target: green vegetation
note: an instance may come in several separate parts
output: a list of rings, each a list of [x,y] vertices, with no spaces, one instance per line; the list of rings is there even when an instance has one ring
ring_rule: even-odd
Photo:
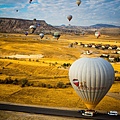
[[[37,87],[50,88],[66,88],[71,87],[71,83],[70,82],[65,84],[62,82],[58,82],[56,86],[54,86],[50,84],[42,83],[34,84],[34,82],[31,82],[26,79],[17,80],[19,79],[15,78],[14,80],[10,77],[6,78],[4,79],[6,80],[1,80],[0,78],[0,84],[7,84],[20,85],[22,87],[29,87],[27,86]]]

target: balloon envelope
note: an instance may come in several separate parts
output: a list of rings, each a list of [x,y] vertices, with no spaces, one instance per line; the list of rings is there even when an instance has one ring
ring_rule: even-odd
[[[98,39],[100,36],[100,32],[95,32],[95,35]]]
[[[29,27],[30,33],[34,33],[35,29],[36,31],[36,26],[34,25],[32,25]]]
[[[29,0],[29,3],[33,2],[31,1],[33,0]]]
[[[72,15],[68,15],[67,18],[69,21],[72,19]]]
[[[72,85],[74,89],[84,102],[88,109],[94,109],[96,106],[106,94],[112,85],[112,84],[114,81],[114,70],[111,64],[107,61],[101,58],[81,58],[77,60],[71,65],[71,66],[69,70],[69,78]]]
[[[34,18],[33,21],[36,21],[36,18]]]
[[[37,27],[41,26],[40,25],[40,23],[36,23]]]
[[[60,33],[58,32],[54,32],[54,36],[53,34],[54,38],[58,38],[56,39],[58,40],[60,36]]]
[[[27,30],[25,33],[26,37],[28,34]]]
[[[41,33],[39,34],[41,39],[45,36],[43,35],[45,34]]]
[[[81,4],[81,0],[76,0],[76,4],[79,6]]]

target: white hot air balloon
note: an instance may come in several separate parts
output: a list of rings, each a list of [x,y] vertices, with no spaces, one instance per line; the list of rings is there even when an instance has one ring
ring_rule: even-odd
[[[95,34],[96,38],[99,38],[101,34],[99,33],[101,32],[96,31]]]
[[[29,30],[31,34],[34,33],[35,29],[36,31],[36,26],[35,25],[31,25],[29,28]]]
[[[39,35],[41,39],[45,36],[43,35],[45,34],[41,33]]]
[[[61,36],[59,32],[54,32],[54,33],[53,37],[57,39],[57,41],[60,37]]]
[[[84,102],[88,109],[93,110],[96,106],[106,94],[112,85],[114,81],[114,77],[115,75],[114,70],[111,64],[107,61],[101,58],[81,58],[77,60],[76,60],[71,66],[69,70],[69,78],[72,85],[74,89]]]

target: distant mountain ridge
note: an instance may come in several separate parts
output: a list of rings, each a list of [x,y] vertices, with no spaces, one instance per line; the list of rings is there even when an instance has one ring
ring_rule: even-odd
[[[36,24],[35,25],[39,24],[39,27],[38,25],[34,33],[35,34],[40,34],[40,32],[43,32],[45,34],[52,34],[56,31],[58,31],[65,34],[71,34],[71,33],[75,34],[79,35],[77,34],[82,34],[84,32],[87,34],[94,34],[94,33],[96,29],[100,31],[103,34],[116,35],[120,35],[120,26],[111,25],[107,24],[99,24],[88,26],[79,26],[69,25],[67,26],[63,24],[60,26],[53,26],[49,24],[47,24],[45,20],[31,20],[15,18],[0,18],[0,32],[3,33],[24,33],[29,30],[30,25]]]
[[[92,25],[89,27],[96,28],[104,28],[102,27],[107,28],[120,28],[120,26],[113,25],[109,24],[94,24],[96,25]]]
[[[70,27],[68,28],[72,27],[70,28],[75,27],[90,28],[88,27],[95,28],[120,28],[120,26],[118,26],[110,24],[98,24],[87,26],[72,26],[74,25],[70,26],[67,26],[63,24],[59,26],[55,26],[58,27]]]

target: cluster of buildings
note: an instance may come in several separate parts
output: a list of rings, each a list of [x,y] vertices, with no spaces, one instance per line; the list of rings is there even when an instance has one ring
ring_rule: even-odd
[[[99,57],[108,58],[106,59],[110,62],[120,62],[120,46],[107,44],[102,45],[104,44],[98,44],[92,43],[84,44],[81,42],[77,43],[79,42],[73,42],[75,43],[71,43],[69,46],[69,47],[73,47],[77,45],[78,45],[85,48],[95,48],[99,50],[109,50],[107,51],[103,51],[107,53],[105,53],[100,55]],[[83,52],[83,54],[91,55],[92,53],[93,52],[89,50],[91,49],[88,50]],[[102,54],[102,51],[101,52]]]

